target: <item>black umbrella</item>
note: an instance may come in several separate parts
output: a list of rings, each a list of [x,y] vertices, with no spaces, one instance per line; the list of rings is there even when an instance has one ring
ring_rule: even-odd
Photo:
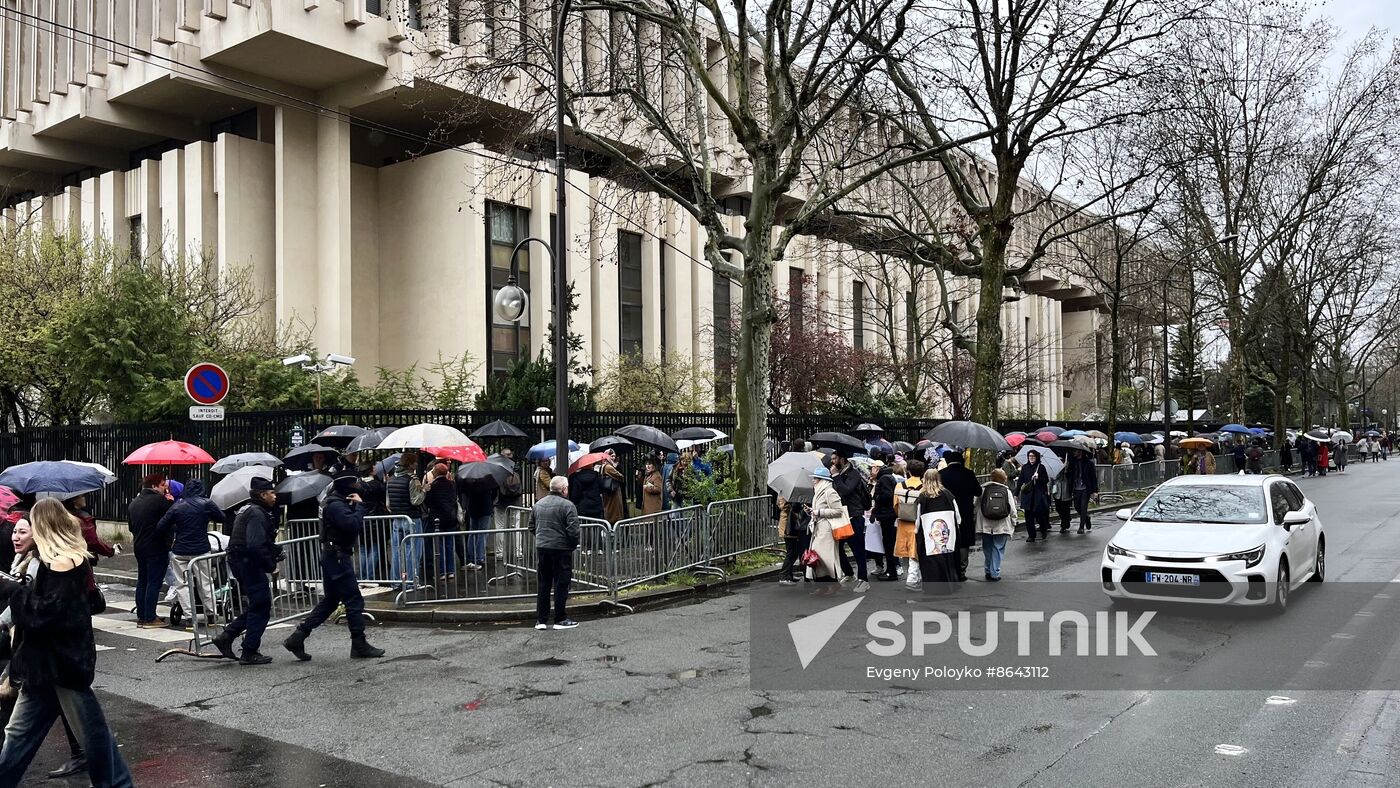
[[[830,448],[845,456],[865,453],[866,449],[864,442],[856,437],[844,433],[828,432],[821,432],[813,435],[809,440],[813,445],[820,448]]]
[[[314,443],[310,443],[293,450],[284,457],[284,463],[286,468],[291,471],[304,471],[312,469],[312,457],[316,455],[323,455],[326,466],[334,464],[340,452],[334,448]]]
[[[490,460],[483,462],[463,463],[455,475],[461,481],[470,483],[477,482],[487,482],[498,485],[507,484],[514,472],[514,468],[499,461]]]
[[[885,430],[881,427],[872,423],[861,423],[851,431],[851,434],[863,438],[872,435],[881,435]]]
[[[495,420],[470,433],[468,437],[478,441],[485,439],[505,439],[526,438],[530,436],[515,426],[501,420]]]
[[[629,450],[635,447],[633,443],[624,437],[615,435],[605,437],[589,443],[589,452],[603,451],[610,449],[617,451],[624,451]]]
[[[915,445],[904,441],[896,441],[891,445],[896,453],[905,454],[912,452],[915,448]]]
[[[698,427],[688,427],[671,434],[670,437],[675,441],[683,440],[702,441],[712,440],[721,437],[727,437],[721,432],[712,428]],[[620,429],[616,434],[623,434]]]
[[[374,449],[382,442],[385,437],[397,428],[391,427],[380,427],[368,431],[352,440],[344,450],[343,454],[354,454],[358,452]]]
[[[985,449],[995,451],[1008,451],[1011,447],[1004,437],[988,426],[970,421],[950,421],[939,425],[926,434],[925,439],[951,446]]]
[[[622,427],[614,432],[615,435],[626,438],[634,443],[638,443],[653,447],[668,452],[679,453],[679,448],[674,439],[655,427],[634,424]]]
[[[1048,448],[1055,449],[1078,450],[1082,451],[1085,450],[1083,445],[1071,440],[1057,440],[1048,444]]]
[[[367,432],[366,428],[348,424],[328,427],[313,437],[313,443],[325,446],[331,446],[337,448],[348,446],[354,439],[363,435]]]
[[[315,498],[331,484],[332,480],[331,475],[324,473],[298,473],[286,477],[275,487],[280,500],[285,496],[286,504],[291,505]]]

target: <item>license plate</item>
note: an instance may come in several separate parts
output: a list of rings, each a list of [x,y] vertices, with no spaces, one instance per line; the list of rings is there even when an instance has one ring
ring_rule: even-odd
[[[1200,585],[1200,576],[1191,574],[1148,572],[1146,575],[1146,582],[1158,584]]]

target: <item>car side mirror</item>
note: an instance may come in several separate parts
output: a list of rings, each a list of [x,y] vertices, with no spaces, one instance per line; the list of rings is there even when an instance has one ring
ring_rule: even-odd
[[[1126,521],[1130,519],[1134,511],[1132,508],[1123,508],[1116,511],[1115,516],[1120,520]]]
[[[1311,521],[1306,513],[1299,511],[1291,511],[1284,515],[1282,525],[1287,529],[1295,525],[1304,525]]]

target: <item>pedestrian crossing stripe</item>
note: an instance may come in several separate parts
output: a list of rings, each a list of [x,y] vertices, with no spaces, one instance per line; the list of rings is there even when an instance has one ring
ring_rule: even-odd
[[[192,638],[191,634],[182,630],[176,630],[165,628],[139,628],[134,620],[99,615],[92,618],[93,628],[104,632],[162,643],[186,642]]]

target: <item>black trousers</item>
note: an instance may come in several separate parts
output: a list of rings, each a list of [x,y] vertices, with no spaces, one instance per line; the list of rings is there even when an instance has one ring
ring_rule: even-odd
[[[1089,502],[1091,494],[1087,489],[1082,490],[1076,490],[1074,493],[1074,507],[1079,516],[1080,526],[1086,528],[1091,527],[1089,512]]]
[[[897,568],[900,564],[899,560],[895,555],[894,549],[897,536],[896,517],[878,519],[885,552],[884,574],[888,577],[897,577]]]
[[[810,544],[810,534],[805,531],[798,536],[788,536],[784,538],[785,548],[785,555],[780,570],[780,579],[799,579],[794,576],[794,569],[798,570],[798,574],[805,574],[805,569],[800,562],[801,557]]]
[[[270,618],[272,598],[267,574],[249,558],[233,556],[229,558],[230,570],[238,582],[240,593],[245,601],[238,616],[225,627],[226,634],[233,638],[243,634],[242,646],[245,653],[259,651],[261,642]]]
[[[1056,499],[1055,505],[1059,520],[1060,531],[1068,531],[1071,525],[1073,501]]]
[[[550,623],[550,602],[553,597],[553,620],[556,624],[568,618],[566,610],[569,588],[571,582],[573,550],[540,548],[537,551],[537,623],[544,624]]]
[[[863,581],[868,579],[868,571],[865,548],[865,519],[861,517],[850,521],[854,529],[854,536],[837,543],[839,562],[843,575],[855,575],[857,579]],[[847,547],[849,547],[856,565],[853,573],[847,557]]]
[[[365,630],[363,598],[361,594],[350,552],[334,549],[323,549],[320,562],[323,574],[323,596],[308,616],[297,628],[308,634],[326,621],[339,605],[344,604],[347,627],[352,636],[363,635]]]

